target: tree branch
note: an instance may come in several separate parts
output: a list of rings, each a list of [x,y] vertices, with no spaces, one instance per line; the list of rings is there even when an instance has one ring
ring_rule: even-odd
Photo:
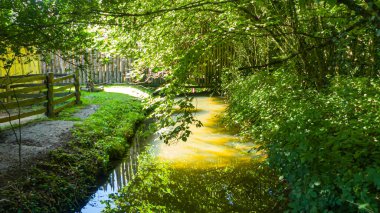
[[[355,1],[349,0],[339,0],[337,1],[339,4],[343,4],[349,8],[349,9],[354,11],[360,15],[364,18],[368,18],[368,19],[372,18],[374,12],[376,15],[378,20],[380,17],[380,9],[373,1],[367,0],[364,1],[370,6],[370,10],[368,10],[361,6],[355,3]]]
[[[226,1],[214,2],[206,1],[208,2],[200,1],[191,3],[177,7],[168,8],[164,9],[160,9],[152,11],[148,11],[140,13],[129,13],[115,12],[109,11],[95,10],[91,10],[90,13],[97,13],[101,15],[109,16],[114,17],[135,17],[148,16],[157,14],[161,14],[175,11],[179,11],[183,10],[192,9],[204,6],[211,5],[219,5],[234,2],[234,0],[224,0]],[[220,11],[216,10],[212,9],[212,12],[218,12]]]
[[[238,70],[242,70],[253,69],[269,67],[274,65],[281,64],[301,54],[312,50],[317,48],[321,48],[329,45],[333,43],[335,39],[338,40],[344,37],[344,35],[351,31],[360,25],[366,22],[364,19],[362,19],[356,23],[355,24],[348,28],[343,32],[336,36],[333,36],[323,43],[319,45],[314,45],[307,48],[301,49],[301,51],[297,52],[291,54],[285,58],[280,60],[276,60],[269,63],[264,64],[255,66],[242,67],[238,68]]]

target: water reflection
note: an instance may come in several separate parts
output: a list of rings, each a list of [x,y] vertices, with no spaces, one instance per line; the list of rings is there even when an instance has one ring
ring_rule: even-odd
[[[159,140],[155,134],[150,139],[142,141],[136,138],[127,157],[110,175],[108,180],[98,191],[90,202],[83,208],[81,212],[100,212],[104,207],[99,200],[108,200],[107,195],[118,192],[120,194],[112,199],[111,204],[120,212],[138,212],[153,211],[210,212],[230,211],[247,212],[253,211],[264,212],[272,212],[281,209],[281,204],[277,203],[274,192],[278,185],[277,177],[268,169],[259,164],[265,157],[263,153],[254,149],[255,143],[242,142],[240,138],[226,133],[222,127],[218,126],[218,116],[226,107],[221,99],[210,97],[199,97],[194,99],[194,104],[197,108],[196,117],[204,123],[202,128],[191,127],[192,134],[187,141],[168,145]],[[138,156],[146,147],[143,142],[150,144],[152,153],[146,153],[140,156],[138,165]]]
[[[284,204],[277,201],[277,196],[281,195],[279,192],[280,185],[276,176],[271,170],[259,164],[257,159],[247,163],[238,162],[224,167],[213,167],[202,168],[198,167],[184,168],[172,167],[172,163],[159,161],[151,152],[147,152],[140,155],[139,162],[139,171],[131,182],[119,192],[118,196],[112,196],[115,204],[112,210],[106,207],[105,212],[282,212]]]
[[[110,194],[116,193],[129,183],[137,172],[138,168],[138,161],[137,161],[139,154],[143,151],[145,146],[144,141],[141,141],[139,137],[136,135],[127,155],[121,163],[115,167],[115,169],[109,174],[108,178],[105,183],[101,185],[86,205],[82,208],[80,212],[85,213],[94,213],[101,212],[105,208],[105,204],[102,204],[101,201],[105,201],[110,200],[109,197]]]
[[[157,155],[160,160],[170,162],[172,167],[179,168],[186,168],[190,167],[197,168],[224,167],[232,163],[240,162],[241,163],[251,161],[252,155],[248,151],[255,145],[252,143],[242,143],[240,138],[226,133],[224,129],[220,126],[218,126],[218,115],[225,110],[226,106],[221,98],[209,97],[198,97],[193,100],[195,106],[197,109],[195,116],[198,120],[201,120],[204,126],[201,128],[197,128],[193,125],[190,129],[192,133],[186,142],[181,142],[168,145],[158,141],[155,143],[158,147],[159,151]],[[262,153],[255,153],[258,157]]]

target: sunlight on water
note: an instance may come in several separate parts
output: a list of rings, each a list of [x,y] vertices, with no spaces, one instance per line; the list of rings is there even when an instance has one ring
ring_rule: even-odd
[[[112,200],[115,209],[106,208],[107,212],[130,212],[283,212],[284,203],[278,201],[278,196],[282,193],[278,178],[274,172],[264,164],[260,163],[265,159],[265,155],[256,149],[254,143],[241,141],[239,137],[229,134],[219,125],[218,116],[226,107],[222,99],[209,97],[199,97],[194,100],[196,108],[196,116],[205,125],[201,128],[191,127],[192,134],[186,142],[179,142],[168,145],[159,140],[156,133],[154,140],[149,141],[149,149],[138,157],[138,171],[135,176]]]
[[[237,200],[241,203],[247,202],[243,206],[254,206],[254,209],[263,207],[273,198],[268,196],[267,189],[272,183],[271,177],[264,180],[259,174],[252,176],[251,171],[258,171],[257,162],[264,160],[264,155],[252,148],[256,145],[251,142],[242,142],[239,137],[226,133],[224,129],[218,125],[218,115],[224,111],[226,107],[221,98],[207,97],[196,97],[193,103],[197,109],[195,115],[205,126],[198,128],[191,126],[192,133],[186,142],[179,142],[168,145],[159,140],[156,133],[146,140],[141,140],[136,136],[127,156],[110,174],[105,183],[100,186],[87,205],[82,208],[80,212],[100,212],[106,207],[101,201],[109,200],[108,195],[116,193],[125,186],[132,190],[140,185],[130,184],[139,169],[137,156],[145,150],[145,143],[152,149],[154,161],[146,165],[167,165],[172,172],[171,178],[174,184],[170,189],[177,192],[177,198],[182,201],[176,204],[177,208],[190,210],[194,204],[196,208],[205,209],[199,205],[203,203],[195,201],[199,199],[210,199],[207,208],[213,208],[219,201],[222,209],[228,208],[237,209],[241,208],[231,204],[230,193],[224,190],[230,190],[227,186],[233,185],[234,189],[239,191],[234,194],[235,198],[243,196]],[[142,188],[137,190],[143,195],[152,203],[157,197],[154,193],[161,191],[161,187],[158,191],[145,192]],[[153,183],[148,182],[151,180],[144,175],[142,184],[151,184],[159,186],[161,179],[154,179]],[[162,170],[149,168],[149,174],[143,174],[162,177]],[[173,205],[172,200],[163,200],[164,205]],[[180,190],[181,184],[185,184],[189,190],[185,191]],[[239,195],[241,190],[251,193]],[[223,181],[214,182],[215,178]],[[253,194],[256,201],[251,200]],[[191,205],[185,202],[189,201]]]
[[[248,152],[254,144],[250,143],[240,143],[240,138],[224,133],[225,130],[218,125],[218,115],[225,110],[226,106],[221,99],[212,97],[198,97],[194,99],[193,103],[197,109],[196,118],[202,121],[204,126],[200,128],[193,126],[191,128],[192,133],[186,142],[179,142],[168,145],[161,142],[156,143],[159,148],[157,155],[157,157],[161,160],[170,162],[171,166],[177,168],[199,168],[222,167],[226,166],[237,161],[242,163],[250,161],[253,157]]]

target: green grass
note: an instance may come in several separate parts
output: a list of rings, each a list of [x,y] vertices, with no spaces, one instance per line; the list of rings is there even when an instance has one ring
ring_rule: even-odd
[[[89,195],[96,185],[96,178],[101,175],[105,174],[109,168],[109,164],[111,160],[118,159],[123,156],[128,148],[129,144],[128,140],[133,136],[137,124],[145,118],[145,115],[141,101],[125,94],[109,93],[102,92],[94,93],[82,92],[83,105],[78,107],[72,107],[62,112],[56,119],[73,120],[72,114],[81,108],[91,104],[99,105],[99,109],[92,115],[82,122],[77,123],[73,132],[72,140],[62,147],[50,152],[46,158],[37,162],[34,166],[18,178],[10,181],[0,192],[0,197],[7,199],[0,203],[0,212],[66,212],[74,211]]]

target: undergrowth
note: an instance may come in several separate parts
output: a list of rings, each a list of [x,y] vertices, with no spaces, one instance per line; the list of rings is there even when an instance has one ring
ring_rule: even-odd
[[[108,93],[89,93],[83,92],[82,98],[84,105],[95,104],[100,106],[98,110],[91,116],[81,123],[76,124],[75,128],[72,133],[71,141],[64,146],[50,152],[47,157],[37,162],[31,168],[24,172],[20,178],[14,180],[10,180],[2,189],[0,193],[1,198],[0,207],[0,212],[71,212],[78,208],[83,201],[88,197],[90,192],[96,187],[96,178],[101,175],[105,175],[111,160],[118,159],[122,157],[129,145],[128,140],[133,136],[136,125],[145,118],[142,105],[140,101],[124,94]],[[63,113],[57,119],[64,119],[69,120],[74,108]]]
[[[228,97],[229,107],[227,112],[226,124],[235,128],[239,128],[242,134],[259,142],[263,149],[267,150],[269,163],[287,181],[290,188],[289,207],[295,212],[380,212],[380,92],[380,79],[362,78],[355,78],[342,76],[329,79],[330,83],[326,88],[319,90],[304,88],[296,76],[281,71],[270,74],[266,73],[256,74],[244,79],[238,79],[228,87]]]

